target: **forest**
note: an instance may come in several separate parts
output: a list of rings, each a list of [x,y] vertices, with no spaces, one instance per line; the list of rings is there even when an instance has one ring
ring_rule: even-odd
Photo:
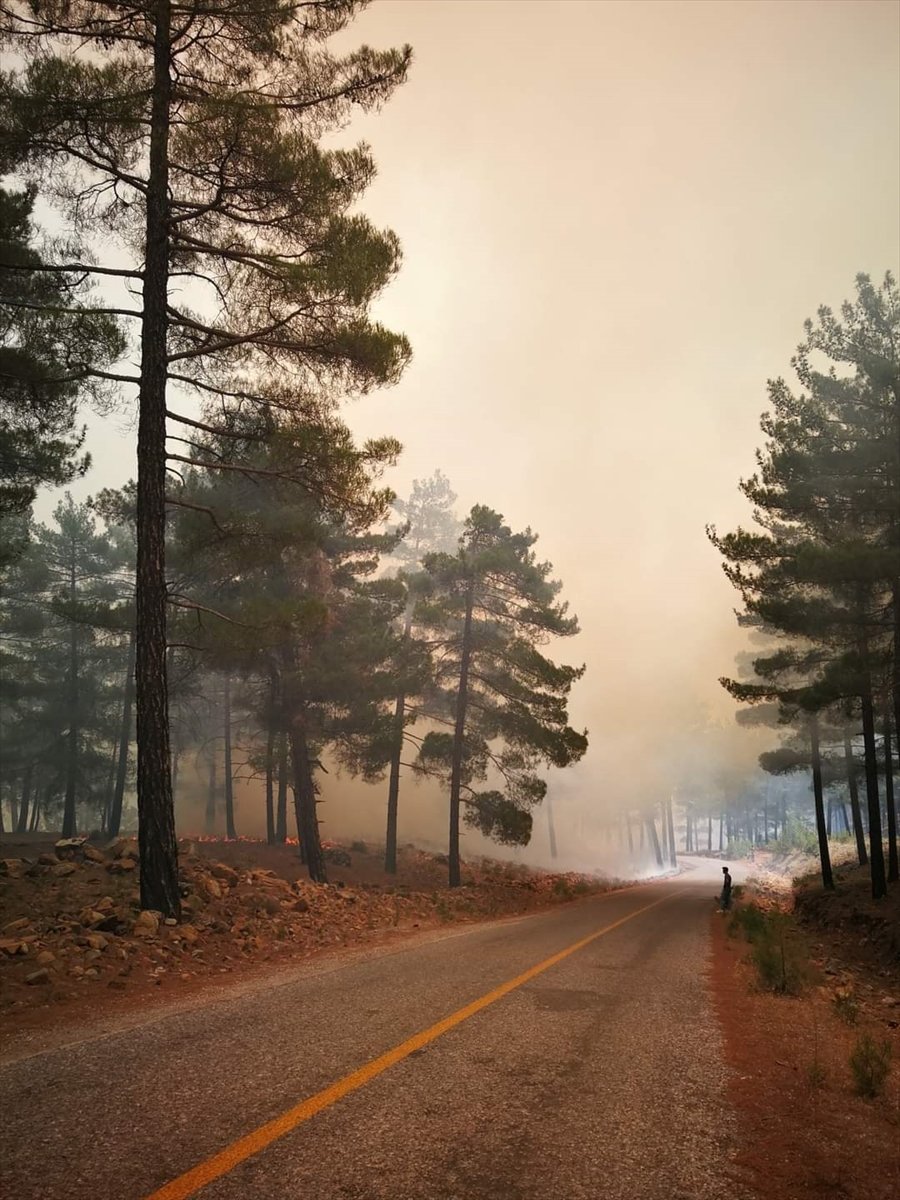
[[[354,110],[376,110],[406,78],[410,48],[333,55],[323,43],[349,23],[357,4],[317,0],[297,7],[204,10],[168,3],[155,21],[138,5],[107,19],[102,4],[15,6],[5,16],[5,38],[22,65],[3,77],[0,169],[19,183],[0,192],[2,363],[2,720],[4,818],[18,832],[46,828],[117,835],[136,795],[142,907],[175,917],[180,913],[176,829],[178,772],[188,755],[205,757],[209,774],[208,828],[236,837],[233,792],[238,734],[242,768],[264,781],[268,840],[295,835],[312,880],[326,880],[316,800],[326,760],[368,781],[386,781],[386,869],[395,870],[401,771],[440,781],[447,794],[449,883],[460,883],[460,821],[506,844],[526,844],[550,767],[563,768],[585,754],[587,735],[568,725],[567,696],[584,669],[555,663],[543,647],[579,632],[530,528],[517,533],[487,504],[458,520],[448,480],[438,471],[402,502],[380,479],[402,450],[393,436],[358,443],[338,411],[343,400],[397,381],[412,353],[407,339],[370,318],[370,306],[401,265],[397,236],[374,227],[356,207],[376,169],[367,146],[329,149],[328,140]],[[87,404],[106,414],[137,405],[137,478],[77,503],[68,492],[46,525],[32,517],[37,489],[74,482],[90,468],[81,413]],[[41,202],[62,215],[70,235],[53,237],[35,221]]]

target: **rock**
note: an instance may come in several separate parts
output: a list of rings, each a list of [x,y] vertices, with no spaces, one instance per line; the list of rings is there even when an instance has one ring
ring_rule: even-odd
[[[120,837],[109,841],[104,848],[106,855],[113,858],[119,858],[128,846],[128,841]]]
[[[80,911],[78,918],[79,922],[83,926],[91,928],[99,926],[103,921],[107,919],[107,914],[90,907],[88,907]]]
[[[80,964],[75,964],[70,967],[69,974],[74,978],[79,979],[83,977],[84,973],[84,969]]]
[[[177,926],[177,919],[169,917],[171,918],[166,918],[164,922],[166,926]]]
[[[125,873],[135,870],[137,864],[135,860],[131,858],[119,858],[107,862],[106,868],[108,872],[115,874]]]
[[[159,914],[149,910],[142,910],[139,914],[136,920],[133,928],[133,932],[136,936],[149,937],[155,936],[158,933],[160,920]]]
[[[59,862],[51,868],[51,875],[58,877],[62,877],[70,875],[77,871],[77,867],[75,863],[68,861]]]
[[[211,875],[225,883],[230,887],[236,887],[239,881],[239,873],[223,863],[217,862],[210,864],[209,869]]]
[[[95,903],[94,907],[95,911],[102,913],[110,913],[114,907],[114,903],[111,897],[106,896]]]
[[[137,843],[132,841],[127,843],[124,850],[122,852],[121,857],[134,860],[135,861],[139,861],[140,855]]]
[[[5,876],[11,878],[19,878],[23,876],[29,864],[24,859],[10,858],[0,860],[0,876]]]
[[[120,933],[126,928],[126,924],[119,914],[113,912],[103,918],[95,927],[98,932],[109,933]]]
[[[86,978],[95,979],[99,977],[99,972],[95,967],[90,967],[85,970],[84,974]]]
[[[26,975],[25,980],[26,984],[31,985],[38,985],[50,982],[51,978],[49,970],[45,967]]]
[[[127,986],[127,981],[124,979],[116,977],[108,981],[107,986],[112,989],[119,990],[124,990]]]
[[[221,899],[222,895],[222,890],[220,885],[215,878],[208,876],[200,876],[197,881],[197,886],[198,890],[210,899]]]
[[[304,913],[309,911],[310,907],[309,903],[304,898],[300,897],[292,905],[294,911]]]
[[[183,941],[190,945],[196,943],[200,936],[198,931],[192,924],[184,924],[179,928],[179,933]]]
[[[107,860],[106,856],[93,846],[86,844],[82,849],[83,856],[86,860],[106,866]]]
[[[28,943],[16,938],[12,939],[4,939],[0,940],[0,953],[10,957],[18,955],[27,955],[28,951]]]
[[[12,920],[2,927],[4,933],[12,933],[25,930],[30,926],[30,920],[27,916]]]
[[[56,955],[48,950],[42,950],[36,957],[35,962],[40,966],[47,966],[56,961]]]
[[[52,866],[57,864],[60,860],[55,853],[47,852],[43,852],[39,854],[37,862],[41,865],[47,865]]]
[[[325,860],[336,865],[340,865],[350,867],[352,862],[350,854],[344,849],[340,847],[327,847],[323,853]]]
[[[91,950],[99,953],[106,949],[109,944],[108,939],[100,933],[90,933],[84,938],[85,943]]]
[[[101,957],[101,949],[92,948],[87,951],[84,956],[84,960],[86,963],[90,963],[94,962]]]

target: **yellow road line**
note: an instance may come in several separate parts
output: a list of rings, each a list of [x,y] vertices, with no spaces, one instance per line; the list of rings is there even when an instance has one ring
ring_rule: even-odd
[[[594,932],[525,971],[412,1037],[227,1146],[150,1195],[144,1200],[185,1200],[299,1126],[453,1028],[597,939],[671,898],[678,893],[669,893]]]

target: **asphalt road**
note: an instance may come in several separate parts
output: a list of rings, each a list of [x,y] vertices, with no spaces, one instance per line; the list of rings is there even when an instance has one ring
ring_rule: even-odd
[[[706,978],[712,884],[695,875],[568,905],[541,915],[421,936],[386,950],[345,956],[281,973],[277,986],[259,986],[150,1019],[143,1024],[15,1061],[0,1069],[0,1194],[7,1200],[142,1200],[257,1129],[417,1034],[599,930],[609,930],[447,1029],[306,1120],[291,1117],[294,1127],[197,1190],[184,1183],[178,1195],[217,1200],[702,1200],[720,1196],[733,1136],[727,1077]]]

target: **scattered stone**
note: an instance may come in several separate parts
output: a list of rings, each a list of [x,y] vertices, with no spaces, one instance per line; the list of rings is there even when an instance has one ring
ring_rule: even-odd
[[[60,860],[55,853],[47,852],[43,852],[39,854],[37,862],[41,865],[47,865],[52,866],[57,864]]]
[[[333,864],[350,867],[352,862],[350,854],[344,849],[340,847],[328,847],[323,852],[325,860]]]
[[[88,949],[84,956],[84,961],[87,963],[92,963],[101,957],[101,951],[98,949]]]
[[[180,935],[183,941],[190,945],[195,944],[200,936],[198,931],[192,924],[183,924],[179,930]]]
[[[79,979],[83,977],[84,973],[84,968],[78,964],[74,964],[70,967],[69,974],[74,978]]]
[[[211,875],[225,883],[230,887],[236,887],[239,881],[239,876],[237,871],[223,863],[218,862],[210,864],[209,869]]]
[[[119,837],[108,842],[104,848],[106,855],[115,858],[120,857],[127,847],[128,843],[126,839]]]
[[[4,933],[12,933],[25,930],[29,927],[30,921],[28,917],[22,917],[13,920],[5,924],[2,928]]]
[[[48,950],[42,950],[36,957],[35,962],[40,966],[47,966],[56,961],[56,955]]]
[[[105,866],[107,862],[106,856],[93,846],[86,844],[83,848],[82,852],[85,859]]]
[[[18,878],[23,876],[29,864],[24,859],[10,858],[0,860],[0,876],[5,876],[11,878]]]
[[[94,979],[99,977],[99,972],[95,967],[90,967],[85,970],[84,975],[86,978],[90,978]]]
[[[157,935],[159,928],[160,918],[158,914],[149,910],[142,910],[139,914],[136,920],[133,928],[133,932],[136,936],[147,937],[152,937]]]
[[[109,943],[107,938],[99,933],[90,933],[85,938],[85,944],[93,951],[99,953],[106,949]]]
[[[137,864],[135,860],[131,858],[125,858],[123,857],[107,862],[106,868],[109,873],[114,874],[119,874],[129,872],[135,870]]]
[[[38,985],[50,982],[51,978],[49,970],[45,967],[26,975],[25,980],[26,984],[31,985]]]
[[[70,861],[59,862],[51,868],[51,874],[57,877],[61,877],[68,876],[76,872],[77,868],[76,864]]]
[[[111,897],[106,896],[95,903],[94,907],[95,911],[102,913],[110,913],[115,905]]]
[[[108,987],[117,990],[124,990],[127,986],[127,981],[124,979],[116,977],[108,981]]]
[[[10,957],[18,955],[27,955],[28,951],[28,943],[17,938],[15,939],[4,939],[0,940],[0,953]]]
[[[215,878],[207,876],[200,876],[197,881],[198,890],[200,891],[210,899],[221,899],[222,895],[222,890],[220,885]]]
[[[309,903],[304,898],[300,897],[293,904],[293,911],[304,913],[309,911],[310,907]]]

